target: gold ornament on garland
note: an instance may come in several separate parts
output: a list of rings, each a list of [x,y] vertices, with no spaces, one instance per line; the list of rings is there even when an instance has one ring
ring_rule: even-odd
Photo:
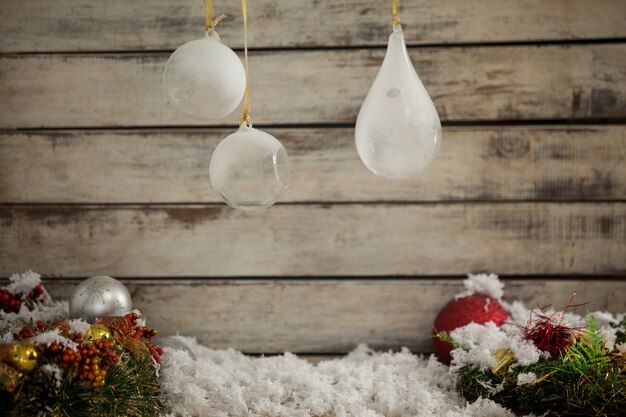
[[[504,376],[508,370],[510,365],[514,364],[517,360],[513,352],[506,348],[502,348],[497,350],[494,354],[497,362],[496,366],[492,368],[493,374],[500,376]]]
[[[24,342],[17,342],[3,347],[1,357],[2,361],[7,363],[18,370],[24,372],[32,371],[36,367],[39,354],[36,348],[31,344]]]
[[[88,329],[85,334],[84,341],[94,341],[102,339],[106,339],[111,340],[112,338],[112,334],[109,328],[102,324],[93,324]]]

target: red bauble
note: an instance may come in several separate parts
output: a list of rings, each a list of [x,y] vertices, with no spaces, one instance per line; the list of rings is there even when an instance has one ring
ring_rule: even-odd
[[[475,294],[449,301],[440,311],[435,320],[434,327],[434,332],[450,332],[455,329],[466,325],[472,322],[482,324],[492,321],[498,326],[504,323],[508,317],[507,312],[498,300],[481,294]],[[452,361],[451,352],[453,348],[451,344],[435,338],[435,346],[438,357],[444,362],[448,364]]]

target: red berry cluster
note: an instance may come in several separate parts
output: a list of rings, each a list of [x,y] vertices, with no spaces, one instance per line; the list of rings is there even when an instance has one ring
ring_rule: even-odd
[[[23,326],[17,336],[21,339],[25,339],[46,331],[48,326],[47,326],[45,322],[41,320],[38,320],[35,327],[31,328],[27,326]]]
[[[80,380],[90,383],[95,389],[104,385],[106,376],[111,364],[120,362],[121,358],[114,350],[115,345],[112,341],[103,338],[92,342],[84,342],[82,333],[71,333],[67,336],[78,345],[77,349],[62,346],[54,342],[43,351],[49,357],[60,356],[60,365],[62,369],[71,368],[75,369],[78,373]]]
[[[46,346],[40,347],[46,357],[52,360],[58,360],[61,368],[64,369],[70,368],[76,370],[80,380],[87,382],[93,387],[97,388],[104,385],[106,376],[111,364],[116,364],[120,362],[121,358],[115,351],[116,344],[112,341],[104,338],[93,341],[84,341],[82,333],[78,333],[70,332],[67,327],[60,326],[61,333],[75,343],[77,347],[73,348],[64,346],[55,341]],[[27,326],[23,327],[18,336],[22,338],[30,337],[40,332],[45,331],[47,327],[45,323],[40,320],[33,329],[28,328]]]
[[[164,351],[160,346],[154,345],[150,343],[147,345],[152,356],[157,364],[162,365],[161,355],[162,356],[164,352]]]
[[[37,284],[25,297],[13,294],[5,288],[0,289],[0,309],[8,313],[13,312],[19,312],[22,305],[25,302],[37,300],[41,301],[43,296],[45,292],[41,284]]]
[[[80,363],[78,367],[80,374],[81,380],[90,382],[93,387],[96,388],[104,385],[106,375],[111,363],[119,363],[121,359],[113,350],[115,345],[112,341],[103,338],[89,343],[82,343],[79,353],[80,357]]]
[[[55,356],[60,353],[63,349],[62,345],[55,341],[48,345],[43,348],[44,355],[49,358]]]
[[[148,348],[156,363],[160,365],[162,364],[161,357],[164,352],[162,348],[158,346],[151,344],[150,341],[157,333],[157,331],[146,326],[137,326],[139,316],[135,313],[130,313],[125,316],[125,319],[129,321],[132,325],[132,328],[129,333],[129,337],[130,337],[136,340],[146,339]]]
[[[45,292],[43,287],[42,284],[37,284],[31,291],[26,298],[30,298],[41,301]]]
[[[8,313],[14,312],[18,312],[22,304],[21,298],[10,293],[7,289],[3,288],[4,289],[0,289],[0,309]]]

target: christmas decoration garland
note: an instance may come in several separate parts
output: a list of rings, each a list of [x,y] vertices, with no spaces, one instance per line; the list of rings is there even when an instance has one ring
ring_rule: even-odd
[[[252,417],[366,417],[502,417],[550,415],[561,416],[620,416],[626,407],[626,315],[596,312],[581,316],[570,312],[572,300],[561,312],[545,308],[529,310],[519,302],[509,303],[502,299],[503,285],[495,275],[474,275],[465,281],[467,289],[444,308],[436,323],[447,325],[448,332],[438,332],[438,337],[452,346],[450,367],[431,357],[411,354],[406,348],[399,352],[375,352],[363,345],[343,358],[324,361],[314,365],[291,354],[258,358],[247,356],[233,350],[212,350],[180,335],[160,339],[164,349],[150,343],[155,331],[146,326],[137,309],[122,315],[94,319],[68,318],[68,303],[51,300],[36,273],[15,274],[6,288],[0,290],[0,416],[81,417],[85,416]],[[119,304],[101,296],[103,277],[83,282],[72,298],[73,302],[90,301],[75,311],[104,311]],[[112,290],[122,284],[109,278]],[[85,297],[84,290],[94,291],[94,297]],[[449,321],[451,305],[457,317]],[[123,299],[125,291],[112,291]]]
[[[561,312],[542,307],[528,311],[520,303],[509,304],[501,300],[501,284],[495,276],[470,276],[468,286],[483,292],[484,308],[478,308],[477,320],[466,319],[467,324],[449,332],[437,332],[439,342],[453,344],[451,370],[456,373],[458,390],[469,402],[481,399],[490,399],[505,407],[518,412],[567,416],[622,416],[626,408],[626,321],[624,314],[615,316],[608,313],[588,313],[585,318],[567,312],[572,306],[573,296]],[[484,316],[494,302],[504,305],[510,315],[507,320],[483,320]]]
[[[11,284],[0,291],[0,332],[2,345],[0,352],[0,416],[43,416],[66,417],[99,416],[108,417],[125,416],[129,417],[158,416],[163,412],[157,375],[162,349],[149,342],[156,332],[145,325],[136,311],[120,317],[103,317],[90,324],[83,319],[67,319],[67,303],[54,303],[41,285],[39,275],[29,272],[11,276]]]

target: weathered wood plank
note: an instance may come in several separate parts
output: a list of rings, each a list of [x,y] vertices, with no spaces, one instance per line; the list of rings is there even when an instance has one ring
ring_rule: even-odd
[[[433,166],[422,175],[411,181],[388,181],[371,174],[360,161],[354,148],[353,129],[343,128],[319,129],[269,129],[286,146],[292,165],[292,184],[282,201],[297,202],[419,201],[466,200],[510,200],[623,199],[626,193],[626,127],[621,126],[520,127],[449,128],[445,130],[444,146]],[[232,131],[223,129],[188,129],[190,130],[6,132],[0,133],[0,203],[105,203],[222,202],[210,186],[209,169],[210,155],[218,142]]]
[[[486,47],[477,48],[411,49],[417,69],[434,100],[442,120],[510,120],[625,117],[626,111],[626,44],[605,45]],[[20,55],[0,57],[0,100],[3,104],[0,114],[0,128],[119,126],[153,126],[201,124],[176,113],[168,104],[161,87],[161,77],[167,54],[78,55]],[[251,56],[253,121],[257,124],[352,123],[381,63],[384,50],[280,51],[257,52]],[[237,110],[232,116],[216,123],[238,123],[240,114]]]
[[[199,0],[147,0],[94,2],[87,0],[56,0],[53,5],[46,0],[22,0],[18,2],[4,1],[0,3],[0,52],[148,50],[172,49],[189,40],[201,36],[204,30],[203,3]],[[401,2],[401,15],[408,41],[413,44],[434,43],[489,42],[607,38],[626,37],[626,4],[620,0],[598,0],[591,2],[584,0],[484,0],[468,2],[464,0],[448,0],[435,3],[423,0]],[[363,0],[329,1],[292,0],[286,1],[260,0],[250,2],[250,44],[256,47],[289,47],[343,45],[383,45],[390,30],[390,1],[376,2]],[[216,13],[227,13],[228,17],[218,28],[223,37],[232,45],[240,47],[242,43],[242,28],[239,2],[216,2]]]
[[[623,274],[626,270],[626,203],[588,203],[566,204],[544,203],[521,203],[517,204],[319,205],[285,205],[249,214],[218,205],[194,206],[101,207],[61,206],[0,206],[0,276],[28,268],[49,274],[61,274],[71,277],[103,273],[121,277],[180,276],[331,276],[463,274],[468,271],[490,270],[503,274]]]
[[[371,281],[345,280],[289,280],[285,281],[160,281],[128,284],[136,307],[140,308],[162,335],[179,334],[198,337],[200,342],[215,348],[232,347],[254,353],[272,353],[285,351],[315,353],[342,353],[350,350],[360,343],[367,343],[376,348],[385,349],[406,346],[417,352],[432,352],[431,328],[438,310],[462,288],[461,280],[375,280]],[[524,301],[529,307],[550,304],[558,308],[565,305],[573,291],[577,291],[577,302],[588,302],[578,312],[588,309],[621,312],[625,310],[626,280],[606,281],[598,279],[581,281],[540,279],[542,280],[506,280],[505,297]],[[73,285],[50,282],[45,284],[55,297],[67,297]]]

